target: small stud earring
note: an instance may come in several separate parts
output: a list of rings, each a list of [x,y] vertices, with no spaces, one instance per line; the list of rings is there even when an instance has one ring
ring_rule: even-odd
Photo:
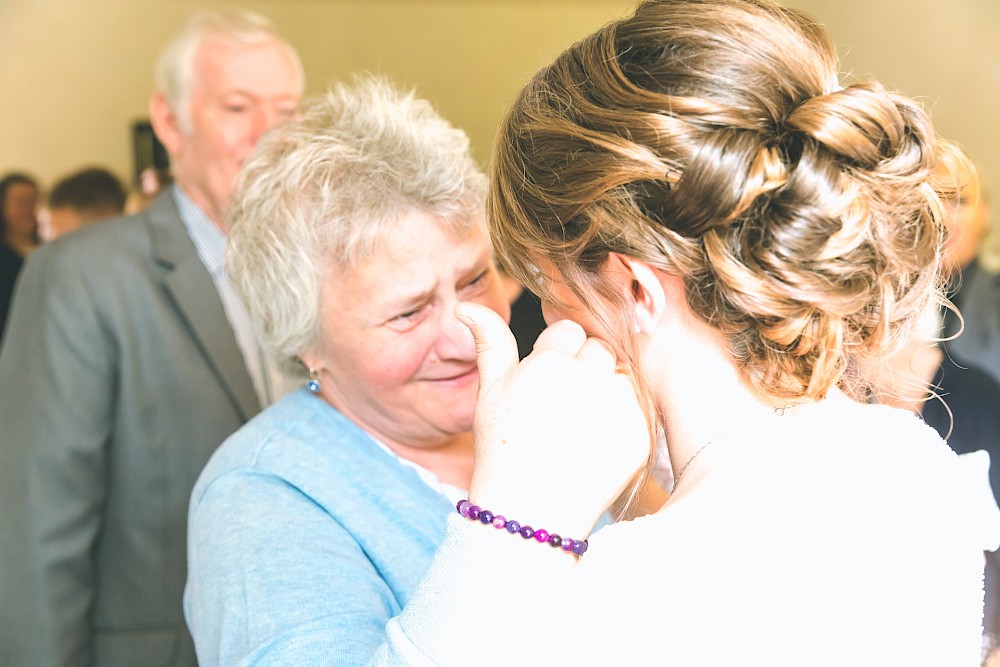
[[[306,385],[307,389],[312,393],[316,394],[320,391],[321,387],[319,379],[319,370],[311,368],[309,370],[309,379]]]

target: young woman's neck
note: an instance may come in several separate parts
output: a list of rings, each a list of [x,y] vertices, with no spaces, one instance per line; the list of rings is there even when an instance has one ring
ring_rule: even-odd
[[[698,468],[710,468],[713,457],[707,451],[716,440],[758,432],[757,426],[774,414],[777,403],[755,392],[745,384],[726,351],[721,336],[716,330],[690,318],[685,324],[662,328],[649,343],[658,352],[650,356],[656,365],[645,372],[652,379],[654,396],[664,417],[666,439],[671,465],[676,477],[689,463],[694,466],[693,457],[705,447],[706,457],[698,456]],[[684,476],[693,476],[694,470],[686,470]]]

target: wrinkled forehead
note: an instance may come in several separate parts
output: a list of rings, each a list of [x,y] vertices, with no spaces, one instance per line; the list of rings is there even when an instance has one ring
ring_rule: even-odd
[[[195,54],[193,71],[192,92],[213,95],[224,94],[229,91],[243,91],[256,97],[269,98],[286,96],[297,100],[302,95],[303,83],[295,56],[285,43],[276,38],[266,37],[252,41],[242,41],[215,36],[204,39]]]
[[[478,261],[479,257],[485,255],[492,261],[493,249],[489,242],[488,230],[481,214],[473,213],[466,215],[441,215],[414,207],[384,216],[358,216],[348,224],[354,228],[328,239],[329,246],[325,254],[331,258],[331,272],[343,278],[374,259],[386,256],[405,263],[411,257],[424,254],[424,242],[429,234],[440,232],[453,246],[463,246],[470,257],[470,264]]]

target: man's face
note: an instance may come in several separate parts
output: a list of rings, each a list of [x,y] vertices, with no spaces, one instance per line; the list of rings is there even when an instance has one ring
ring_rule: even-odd
[[[203,43],[195,58],[194,81],[189,100],[190,128],[180,128],[164,142],[172,157],[172,167],[177,181],[185,191],[220,228],[224,229],[224,216],[238,172],[262,135],[275,125],[293,116],[300,100],[302,85],[294,58],[286,46],[275,40],[252,44],[210,39]]]

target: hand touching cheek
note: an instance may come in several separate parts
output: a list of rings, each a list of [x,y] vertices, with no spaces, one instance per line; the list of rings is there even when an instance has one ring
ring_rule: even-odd
[[[587,336],[580,326],[568,320],[556,322],[541,334],[531,354],[518,364],[515,340],[503,320],[487,308],[467,303],[458,307],[456,315],[470,327],[476,340],[480,378],[480,392],[475,415],[476,465],[469,497],[473,502],[510,518],[569,535],[586,536],[602,512],[617,498],[647,459],[650,443],[646,422],[629,377],[616,372],[616,359],[607,344]]]

